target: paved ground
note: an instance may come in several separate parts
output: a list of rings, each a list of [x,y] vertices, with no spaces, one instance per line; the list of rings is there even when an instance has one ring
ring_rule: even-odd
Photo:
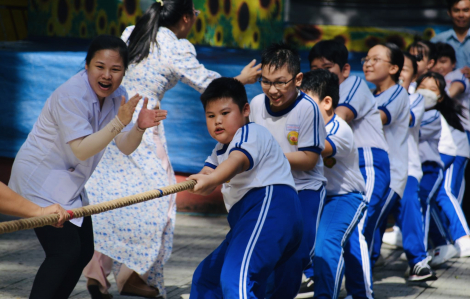
[[[385,265],[375,269],[374,278],[375,298],[417,298],[421,299],[448,298],[470,298],[470,258],[460,259],[454,259],[443,267],[437,270],[439,280],[426,284],[412,286],[407,284],[403,277],[407,267],[407,263],[402,256],[402,251],[391,247],[383,247],[382,254],[385,258]],[[185,299],[189,297],[189,290],[192,274],[199,262],[218,245],[228,231],[228,226],[225,217],[200,217],[178,214],[173,254],[166,266],[165,271],[168,299]],[[36,272],[44,257],[43,252],[32,230],[0,235],[0,298],[5,299],[27,298]],[[86,290],[86,280],[82,277],[70,298],[90,298]],[[137,297],[119,296],[114,283],[110,291],[116,299],[129,299]],[[13,218],[0,215],[0,221],[5,221]],[[344,298],[346,294],[343,289],[340,297]],[[112,284],[115,280],[111,278]]]

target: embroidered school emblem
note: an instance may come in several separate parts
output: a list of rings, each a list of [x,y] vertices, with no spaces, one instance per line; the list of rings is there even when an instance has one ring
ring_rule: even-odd
[[[324,163],[325,167],[332,168],[336,163],[336,159],[333,157],[329,157],[324,159]]]
[[[297,145],[298,143],[298,137],[299,133],[295,131],[292,131],[288,133],[287,138],[290,144],[293,145]]]

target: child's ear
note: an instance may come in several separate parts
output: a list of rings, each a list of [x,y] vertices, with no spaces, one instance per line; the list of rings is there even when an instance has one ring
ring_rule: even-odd
[[[295,85],[296,87],[300,87],[302,82],[303,77],[303,73],[301,72],[297,74],[295,78]]]
[[[390,70],[389,68],[389,73],[390,75],[394,75],[398,72],[399,68],[397,65],[391,65]]]
[[[242,111],[242,115],[245,117],[249,117],[250,113],[251,109],[250,111],[250,107],[249,103],[246,103],[243,108]]]
[[[325,110],[325,111],[329,111],[333,110],[333,101],[331,97],[330,96],[326,96],[321,102],[322,103]]]
[[[351,67],[347,62],[343,67],[343,69],[341,71],[344,78],[345,78],[349,77],[351,69]]]
[[[429,59],[431,60],[428,60],[427,67],[429,71],[433,66],[434,66],[436,61],[433,59]]]

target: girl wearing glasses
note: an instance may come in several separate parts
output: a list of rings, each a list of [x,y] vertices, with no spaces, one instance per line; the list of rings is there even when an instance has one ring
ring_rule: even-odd
[[[106,277],[110,274],[112,264],[119,292],[148,297],[156,297],[164,295],[163,266],[168,259],[171,253],[176,207],[175,200],[177,195],[171,195],[161,199],[140,204],[136,206],[121,209],[94,217],[95,247],[96,251],[92,260],[83,273],[88,279],[88,289],[94,298],[109,298],[108,289],[110,285]],[[220,77],[218,73],[205,69],[196,58],[195,48],[186,38],[195,22],[199,12],[195,10],[192,0],[160,0],[152,4],[136,25],[126,28],[121,37],[128,44],[130,65],[122,83],[131,95],[137,90],[149,98],[149,107],[159,109],[164,93],[173,87],[180,81],[202,93],[213,79]],[[174,173],[168,157],[164,126],[161,124],[158,129],[145,131],[141,146],[130,156],[119,153],[115,143],[109,144],[103,159],[87,185],[91,204],[95,204],[121,196],[132,195],[176,183]],[[252,60],[236,78],[244,84],[254,83],[260,73]],[[139,104],[134,115],[134,121],[141,108]]]
[[[397,200],[403,196],[408,174],[408,127],[410,120],[410,105],[407,91],[398,84],[400,74],[404,64],[404,57],[400,49],[394,44],[387,43],[382,45],[376,45],[370,49],[367,56],[363,60],[363,69],[366,80],[376,85],[376,88],[374,93],[381,118],[383,124],[384,134],[389,147],[389,153],[391,180],[389,189],[384,195],[380,203],[378,203],[377,208],[380,212],[373,215],[367,215],[366,222],[366,226],[371,225],[370,221],[375,224],[375,232],[369,233],[365,231],[365,237],[368,243],[371,256],[372,268],[380,255],[381,240],[385,229],[384,224],[386,217]]]

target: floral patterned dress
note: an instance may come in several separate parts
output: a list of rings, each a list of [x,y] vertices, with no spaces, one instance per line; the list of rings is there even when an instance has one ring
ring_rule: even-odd
[[[148,285],[158,288],[160,294],[164,294],[163,266],[170,257],[172,246],[176,207],[176,194],[92,216],[96,250],[112,258],[115,262],[114,272],[119,271],[121,263],[141,275],[146,275]],[[100,163],[86,185],[90,204],[94,204],[151,190],[176,183],[174,173],[168,157],[163,121],[158,127],[146,130],[140,145],[131,155],[127,156],[121,153],[114,142],[109,145]],[[148,108],[159,106],[165,92],[181,81],[202,93],[213,79],[220,77],[218,73],[206,69],[197,60],[194,46],[185,39],[178,39],[172,31],[164,27],[160,27],[157,36],[157,43],[152,44],[148,57],[137,64],[131,64],[122,83],[130,97],[137,93],[149,99]],[[122,33],[122,39],[126,42],[135,26],[130,26]],[[137,107],[133,117],[135,123],[142,106],[142,100]]]

